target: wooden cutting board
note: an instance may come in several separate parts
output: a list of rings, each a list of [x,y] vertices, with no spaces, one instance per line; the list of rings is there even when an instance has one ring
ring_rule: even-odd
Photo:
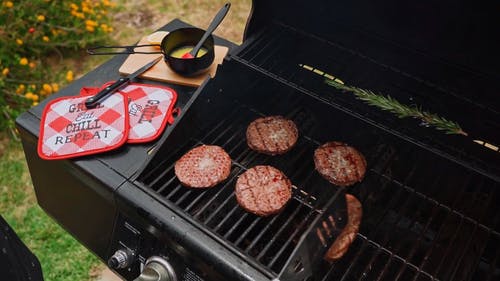
[[[214,49],[215,53],[215,58],[213,63],[210,68],[206,72],[194,77],[185,77],[178,74],[171,70],[164,60],[159,61],[158,63],[140,76],[140,78],[171,83],[188,86],[199,87],[209,74],[212,79],[216,75],[217,65],[221,63],[228,51],[228,47],[216,45]],[[131,54],[122,65],[119,69],[120,74],[127,75],[132,73],[150,61],[162,55],[160,54]],[[136,50],[145,52],[152,51],[159,51],[159,47],[142,47]],[[147,37],[142,38],[138,44],[151,44]]]

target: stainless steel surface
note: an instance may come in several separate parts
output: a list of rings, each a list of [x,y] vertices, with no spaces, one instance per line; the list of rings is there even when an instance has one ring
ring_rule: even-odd
[[[146,262],[145,266],[139,277],[138,277],[133,281],[177,281],[177,277],[173,268],[169,262],[162,258],[157,256],[154,256],[149,258]]]

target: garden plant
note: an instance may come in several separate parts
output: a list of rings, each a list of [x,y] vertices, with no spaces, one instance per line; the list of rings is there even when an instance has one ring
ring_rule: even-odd
[[[66,83],[72,81],[75,73],[60,63],[67,54],[73,54],[92,44],[106,42],[113,29],[110,24],[111,20],[109,15],[115,4],[107,0],[18,0],[1,2],[0,13],[0,131],[8,131],[11,135],[15,135],[14,123],[15,119],[19,114],[55,92]]]

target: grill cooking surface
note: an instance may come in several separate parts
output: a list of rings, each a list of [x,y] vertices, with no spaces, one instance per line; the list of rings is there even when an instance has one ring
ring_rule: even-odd
[[[359,198],[363,205],[363,216],[360,232],[345,256],[333,265],[323,262],[314,268],[314,280],[460,280],[494,280],[500,276],[500,213],[497,207],[500,202],[500,186],[494,180],[368,124],[292,88],[264,75],[253,72],[246,73],[236,62],[221,69],[225,76],[237,72],[241,78],[233,77],[207,85],[178,126],[185,129],[190,138],[182,142],[175,140],[164,145],[172,147],[182,143],[182,147],[150,165],[153,169],[144,171],[138,180],[170,203],[181,213],[192,218],[235,252],[262,268],[272,276],[278,274],[297,245],[298,240],[330,198],[337,196],[338,189],[321,178],[314,168],[312,157],[314,149],[327,140],[340,140],[353,145],[365,155],[368,165],[365,180],[346,190]],[[258,164],[270,164],[284,171],[294,184],[293,199],[279,215],[260,218],[245,212],[237,204],[233,192],[236,179],[244,170]],[[173,164],[183,153],[200,144],[215,144],[224,147],[233,160],[231,176],[225,183],[206,191],[191,190],[180,185],[173,172]],[[268,156],[254,152],[247,147],[245,139],[246,126],[255,118],[279,113],[297,123],[300,134],[297,146],[283,156]],[[327,114],[323,110],[325,106],[331,108]]]
[[[342,80],[349,85],[369,89],[385,95],[389,95],[404,104],[420,106],[427,110],[459,123],[469,134],[467,146],[479,146],[471,141],[477,139],[495,144],[497,153],[500,139],[499,106],[496,91],[496,79],[448,64],[444,64],[436,58],[414,53],[407,49],[401,49],[377,38],[372,38],[368,45],[363,40],[367,37],[338,25],[333,32],[343,39],[343,43],[332,42],[279,23],[274,23],[261,32],[252,43],[243,47],[234,58],[239,61],[280,80],[284,80],[290,85],[326,101],[367,120],[372,120],[375,124],[404,134],[449,154],[448,156],[467,163],[473,167],[498,174],[500,170],[497,159],[498,154],[490,158],[480,158],[477,153],[464,152],[464,143],[448,136],[444,137],[442,133],[427,129],[428,125],[418,120],[400,119],[391,114],[370,106],[355,98],[353,94],[342,94],[324,83],[324,75],[331,75]],[[382,54],[374,52],[370,49],[385,50]],[[472,99],[466,96],[471,93],[477,93]],[[298,65],[311,67],[308,71]],[[350,44],[356,48],[346,47],[346,43]],[[415,60],[422,64],[416,66]],[[411,73],[406,69],[414,69]]]
[[[295,148],[289,154],[274,157],[260,154],[248,148],[245,137],[246,125],[262,115],[241,104],[233,110],[224,121],[218,123],[200,139],[192,138],[183,147],[166,159],[154,170],[145,174],[140,180],[163,197],[173,203],[184,212],[209,229],[220,238],[231,243],[231,245],[246,257],[250,257],[274,273],[279,273],[301,237],[317,216],[332,198],[336,198],[342,190],[330,185],[315,175],[311,156],[317,144],[310,139],[300,138]],[[256,216],[246,212],[239,206],[235,198],[234,188],[238,175],[258,164],[271,165],[280,169],[291,179],[293,186],[293,198],[281,213],[267,218]],[[215,144],[224,148],[233,160],[232,170],[228,180],[213,188],[202,191],[183,187],[175,176],[173,169],[174,164],[187,150],[202,144]],[[286,117],[300,122],[304,114],[296,110]]]

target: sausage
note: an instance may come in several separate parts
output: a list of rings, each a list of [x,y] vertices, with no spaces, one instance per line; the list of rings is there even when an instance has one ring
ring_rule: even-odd
[[[354,240],[359,230],[361,220],[362,216],[362,206],[360,202],[357,198],[350,194],[346,194],[347,216],[347,224],[336,239],[328,250],[323,258],[329,262],[333,262],[341,258],[347,251],[349,247]]]

